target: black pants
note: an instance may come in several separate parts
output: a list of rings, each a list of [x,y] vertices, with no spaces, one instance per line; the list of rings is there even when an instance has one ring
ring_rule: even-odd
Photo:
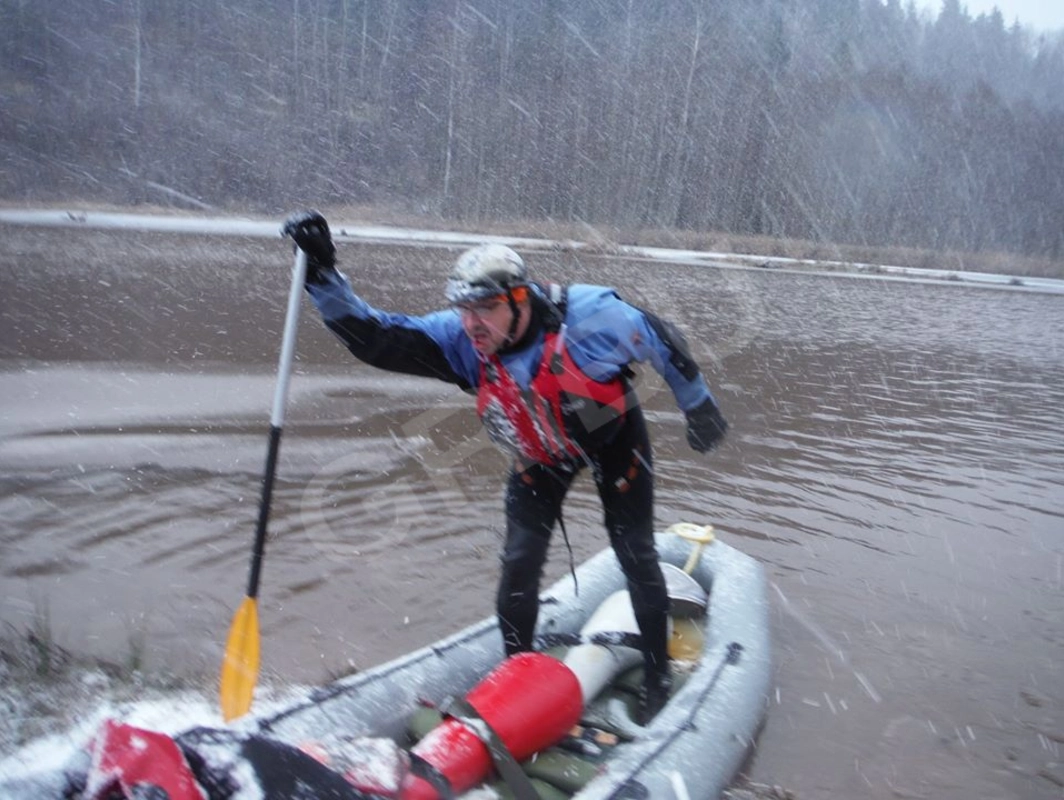
[[[643,415],[637,406],[629,411],[617,435],[597,452],[590,455],[609,540],[626,578],[643,644],[644,659],[648,672],[661,673],[667,668],[667,626],[668,598],[653,539],[653,481],[651,448]],[[536,464],[510,473],[506,493],[506,540],[502,556],[502,574],[497,597],[497,613],[507,655],[531,649],[538,612],[540,583],[551,536],[565,497],[577,472]]]

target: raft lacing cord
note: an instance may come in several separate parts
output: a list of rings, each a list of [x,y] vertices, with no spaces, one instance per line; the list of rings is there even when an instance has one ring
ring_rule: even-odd
[[[491,726],[467,700],[454,696],[439,708],[442,713],[460,722],[487,747],[495,767],[517,800],[543,800],[508,748]]]

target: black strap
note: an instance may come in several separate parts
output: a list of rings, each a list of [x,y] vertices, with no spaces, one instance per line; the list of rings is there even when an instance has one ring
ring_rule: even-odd
[[[570,647],[585,644],[593,644],[603,646],[610,646],[627,647],[642,650],[642,638],[639,634],[625,631],[606,631],[593,633],[589,637],[579,633],[544,633],[537,636],[534,642],[534,649],[543,650],[559,646],[566,646]]]
[[[263,800],[286,800],[297,797],[312,797],[330,800],[383,800],[380,795],[363,792],[351,784],[339,773],[291,745],[265,737],[252,735],[241,743],[240,753],[262,791]],[[205,754],[209,760],[211,754]]]
[[[520,318],[516,301],[512,289],[508,289],[506,295],[511,313],[511,320],[505,342],[508,346],[516,343],[516,334]]]
[[[409,752],[411,774],[427,782],[439,795],[442,800],[456,800],[456,796],[450,781],[437,767],[413,751]]]
[[[568,300],[568,287],[554,283],[539,285],[542,292],[539,296],[542,319],[544,329],[550,332],[558,332],[565,320]]]
[[[514,795],[516,800],[543,800],[512,754],[494,730],[472,705],[464,699],[455,697],[441,708],[442,713],[461,722],[487,746],[496,769]]]

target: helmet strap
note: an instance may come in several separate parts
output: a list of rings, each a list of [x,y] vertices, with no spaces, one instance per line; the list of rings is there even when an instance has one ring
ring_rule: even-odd
[[[512,314],[512,318],[506,338],[507,344],[513,344],[516,340],[516,336],[519,320],[519,312],[512,288],[507,290],[507,300]]]

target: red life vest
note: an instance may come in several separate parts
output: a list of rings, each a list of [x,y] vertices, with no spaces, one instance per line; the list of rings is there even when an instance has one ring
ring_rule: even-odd
[[[493,355],[481,362],[477,405],[478,415],[493,442],[529,462],[548,464],[571,462],[594,449],[597,442],[604,441],[622,420],[628,407],[628,384],[620,375],[607,382],[594,381],[575,364],[558,331],[548,331],[545,335],[541,362],[528,390],[522,390],[497,356]]]

